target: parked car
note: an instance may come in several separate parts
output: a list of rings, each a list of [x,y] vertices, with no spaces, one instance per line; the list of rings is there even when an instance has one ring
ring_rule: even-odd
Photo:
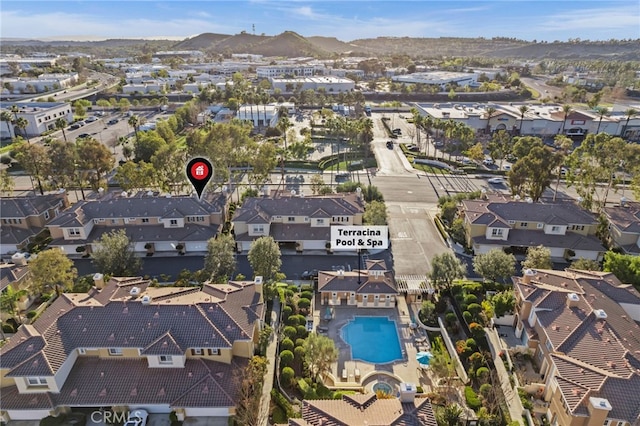
[[[79,121],[75,124],[77,124],[82,127],[82,126],[86,125],[86,122],[84,121]]]
[[[419,147],[416,145],[412,144],[408,144],[406,147],[407,150],[413,152],[417,152],[419,151]]]
[[[98,117],[94,116],[90,116],[85,119],[85,122],[88,123],[94,122],[98,120]]]
[[[486,158],[483,160],[483,164],[486,166],[490,166],[494,165],[494,160],[490,158]]]
[[[488,179],[488,183],[493,184],[499,185],[504,183],[505,182],[503,178],[499,177],[496,177]]]
[[[318,270],[316,269],[312,269],[314,270],[304,271],[301,275],[301,279],[304,280],[308,280],[317,279],[318,275]]]
[[[127,422],[124,423],[124,426],[146,426],[148,415],[147,410],[137,409],[130,412]]]
[[[91,138],[91,135],[87,133],[83,133],[76,137],[78,138],[81,139],[87,138]]]
[[[71,130],[75,130],[80,128],[81,126],[81,125],[77,123],[73,123],[75,124],[70,125],[68,129]]]
[[[386,142],[386,147],[389,149],[393,149],[394,147],[393,141],[390,140]]]
[[[401,135],[402,133],[401,129],[399,128],[395,128],[397,129],[393,129],[392,133],[397,135]]]
[[[117,124],[119,120],[117,118],[113,118],[107,122],[108,125],[112,125]]]

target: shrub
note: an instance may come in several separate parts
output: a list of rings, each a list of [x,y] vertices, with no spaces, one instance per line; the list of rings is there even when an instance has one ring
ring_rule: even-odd
[[[311,303],[309,299],[305,298],[300,298],[298,302],[298,307],[301,309],[307,309],[309,308]]]
[[[302,347],[304,345],[305,339],[301,338],[297,338],[295,341],[295,347]]]
[[[484,381],[488,379],[489,375],[489,369],[486,367],[481,367],[476,370],[476,378],[481,381]]]
[[[483,398],[487,399],[492,390],[492,385],[487,383],[484,384],[479,387],[479,394],[483,396]]]
[[[468,311],[464,311],[463,313],[463,317],[466,323],[468,324],[472,322],[472,314]]]
[[[308,333],[308,332],[305,325],[298,325],[296,328],[296,336],[299,338],[306,338]]]
[[[457,317],[455,313],[453,312],[448,312],[445,316],[445,322],[449,325],[451,325],[455,323],[457,319]]]
[[[287,305],[286,307],[285,305],[282,312],[284,320],[286,321],[292,313],[292,307]]]
[[[301,299],[306,299],[310,300],[313,299],[313,293],[310,291],[303,291],[300,295]]]
[[[470,338],[466,340],[466,346],[474,350],[474,351],[477,349],[477,345],[475,340],[472,338]]]
[[[295,327],[291,326],[286,326],[283,331],[284,335],[289,338],[292,339],[296,338],[297,334],[297,331]]]
[[[61,415],[56,417],[54,416],[48,416],[40,420],[40,426],[57,426],[62,424],[66,417],[66,415]]]
[[[481,305],[476,303],[473,303],[469,305],[467,309],[473,315],[477,315],[482,309]]]
[[[473,409],[474,411],[478,410],[481,406],[481,402],[478,397],[474,390],[469,386],[465,386],[465,399],[467,404],[469,408]]]
[[[37,316],[37,312],[34,310],[32,310],[28,312],[26,316],[27,316],[28,319],[32,319]]]
[[[293,413],[292,412],[292,407],[288,401],[277,389],[273,388],[271,391],[271,396],[276,405],[280,407],[285,413],[287,417],[292,417]]]
[[[295,327],[299,325],[297,315],[292,315],[287,318],[286,323],[287,325]]]
[[[293,341],[289,338],[286,338],[281,342],[280,347],[282,351],[287,350],[291,351],[292,350],[294,349],[294,345]]]
[[[289,386],[292,382],[295,376],[295,374],[294,370],[290,367],[284,367],[282,370],[280,377],[281,381],[285,386]]]
[[[288,418],[285,412],[279,406],[275,406],[272,412],[272,419],[274,424],[285,424],[288,422]]]
[[[6,324],[2,324],[2,331],[5,333],[11,334],[15,333],[15,329],[12,324],[4,323]]]
[[[441,298],[437,300],[435,305],[435,309],[438,314],[441,314],[445,312],[447,307],[447,303],[445,298]]]
[[[417,386],[416,391],[421,394],[424,393],[424,389],[420,386]]]
[[[477,303],[478,299],[476,295],[474,294],[466,294],[463,299],[465,304],[469,305],[475,303]]]
[[[294,353],[295,359],[299,361],[304,359],[305,354],[305,350],[304,347],[300,346],[298,346],[294,348]]]
[[[280,357],[281,366],[289,366],[292,364],[294,357],[294,353],[289,350],[285,350],[281,352]]]

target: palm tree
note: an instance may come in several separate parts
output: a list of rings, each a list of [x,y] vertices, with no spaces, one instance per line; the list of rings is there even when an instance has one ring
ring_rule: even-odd
[[[133,115],[128,119],[128,123],[134,130],[136,141],[138,141],[138,134],[140,123],[140,119],[137,115]]]
[[[29,124],[28,120],[22,117],[20,117],[15,120],[15,124],[21,131],[23,137],[28,141],[26,142],[30,142],[28,136],[27,138],[26,129]]]
[[[22,323],[19,310],[16,309],[19,301],[25,296],[29,294],[27,290],[15,290],[12,286],[8,286],[2,293],[0,297],[0,305],[2,309],[10,313],[15,317],[17,315],[18,322]]]
[[[461,424],[461,420],[462,410],[456,403],[450,403],[444,407],[436,410],[436,416],[439,425],[453,426],[457,426]]]
[[[56,129],[61,130],[64,138],[65,142],[67,142],[66,134],[65,132],[65,128],[68,124],[67,120],[65,118],[61,117],[57,119],[56,118],[55,125]]]
[[[10,111],[2,111],[1,113],[0,120],[6,122],[7,128],[9,133],[8,133],[10,138],[12,133],[11,130],[11,124],[14,120],[14,118],[11,113]]]
[[[287,144],[287,133],[288,129],[292,127],[293,125],[287,116],[282,116],[279,120],[276,126],[283,134],[284,145],[284,149],[282,155],[281,164],[282,182],[284,186],[284,173],[285,157],[288,149]],[[266,121],[266,115],[265,117],[265,123]]]
[[[604,116],[609,116],[610,114],[610,112],[608,108],[604,107],[598,107],[597,110],[597,114],[599,117],[598,128],[597,126],[596,134],[598,134],[600,129],[601,123],[603,119]]]
[[[564,104],[562,107],[563,114],[564,113],[562,126],[561,131],[560,133],[563,134],[565,129],[566,121],[568,117],[568,116],[573,110],[572,105],[568,104]]]
[[[11,106],[10,109],[9,109],[12,114],[14,114],[14,120],[17,120],[18,118],[17,112],[18,114],[19,110],[19,107],[15,104]]]
[[[421,145],[420,129],[422,118],[422,117],[417,109],[418,108],[411,108],[410,113],[411,111],[413,122],[415,127],[416,133],[416,144],[419,148]]]
[[[524,116],[529,109],[530,108],[526,105],[523,105],[518,108],[518,109],[520,113],[520,120],[519,135],[523,134],[522,133],[522,127],[524,119]]]
[[[554,141],[554,145],[558,148],[554,155],[554,159],[558,170],[556,184],[554,192],[553,201],[555,203],[559,185],[562,175],[562,170],[564,161],[573,146],[573,141],[566,136],[562,135],[557,135]]]
[[[625,110],[624,115],[625,113],[626,119],[625,124],[622,131],[620,136],[623,137],[626,132],[630,119],[637,114],[639,114],[637,110],[633,108],[628,108],[630,109]]]

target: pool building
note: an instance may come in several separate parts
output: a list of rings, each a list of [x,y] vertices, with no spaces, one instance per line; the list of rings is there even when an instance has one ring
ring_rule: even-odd
[[[350,271],[339,270],[335,271],[320,271],[318,278],[318,289],[321,304],[331,306],[355,306],[359,308],[395,308],[398,292],[392,271],[388,270],[384,260],[366,260],[364,269],[357,269]]]

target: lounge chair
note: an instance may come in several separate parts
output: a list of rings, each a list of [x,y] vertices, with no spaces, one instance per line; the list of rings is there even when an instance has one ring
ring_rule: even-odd
[[[347,373],[347,369],[345,368],[343,368],[342,373],[342,378],[343,380],[347,380],[348,376]]]
[[[356,380],[359,380],[360,378],[360,373],[359,369],[355,369],[355,376]]]

